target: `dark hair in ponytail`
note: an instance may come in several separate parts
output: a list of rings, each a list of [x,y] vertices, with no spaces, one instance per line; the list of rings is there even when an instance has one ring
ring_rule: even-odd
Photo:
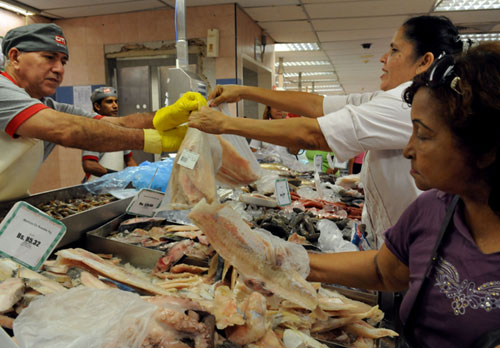
[[[266,106],[263,113],[263,119],[266,120],[266,119],[268,120],[272,119],[271,111],[271,107],[270,106]]]
[[[433,53],[435,59],[444,52],[448,54],[456,54],[462,52],[463,47],[463,43],[460,39],[457,27],[446,17],[442,16],[431,16],[425,15],[423,16],[413,17],[407,20],[403,25],[406,38],[415,45],[415,50],[416,58],[423,56],[427,52]]]

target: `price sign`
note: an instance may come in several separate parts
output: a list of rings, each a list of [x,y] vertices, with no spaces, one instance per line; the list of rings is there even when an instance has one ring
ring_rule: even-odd
[[[164,193],[159,191],[148,189],[141,189],[128,206],[126,210],[127,213],[133,215],[147,216],[150,217],[154,215],[155,209],[159,207],[164,197]]]
[[[323,156],[319,154],[318,154],[314,156],[314,171],[320,173],[324,170],[322,170],[323,164]]]
[[[328,153],[327,156],[327,161],[330,168],[335,168],[334,158],[335,158],[333,154]]]
[[[278,205],[283,206],[290,205],[291,203],[291,199],[289,187],[288,182],[286,179],[277,179],[275,182],[275,192],[276,198]]]
[[[61,222],[49,216],[26,202],[20,201],[13,206],[0,225],[0,254],[10,258],[32,270],[38,270],[64,235],[66,231],[66,226]]]
[[[192,152],[188,150],[183,150],[178,160],[177,164],[181,165],[189,169],[194,169],[194,167],[199,157],[199,154]]]

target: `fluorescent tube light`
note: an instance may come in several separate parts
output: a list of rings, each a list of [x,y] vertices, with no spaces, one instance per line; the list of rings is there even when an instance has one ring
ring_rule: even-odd
[[[287,67],[296,66],[313,66],[326,65],[330,65],[330,62],[328,61],[293,61],[291,62],[283,62],[283,66],[289,66]],[[279,65],[278,61],[275,65],[277,68]]]
[[[0,8],[4,8],[5,9],[16,13],[21,14],[25,16],[30,16],[36,14],[32,12],[17,6],[12,5],[12,4],[1,1],[0,2]]]
[[[325,71],[321,72],[302,72],[302,76],[315,76],[328,75],[332,75],[335,73],[332,71]],[[298,75],[298,73],[283,73],[284,77],[297,77]]]
[[[500,9],[500,0],[439,0],[435,2],[437,6],[435,7],[434,11],[460,11],[475,10],[479,10]]]
[[[460,36],[461,40],[465,41],[470,38],[473,42],[500,41],[500,35],[499,31],[494,33],[478,33],[464,34],[460,34]]]
[[[320,49],[317,43],[289,43],[287,44],[275,44],[274,46],[275,52],[288,52],[293,51],[291,52],[300,51],[316,51]]]

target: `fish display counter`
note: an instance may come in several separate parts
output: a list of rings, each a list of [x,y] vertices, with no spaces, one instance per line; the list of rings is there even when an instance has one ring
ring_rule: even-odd
[[[322,174],[319,186],[312,173],[297,175],[283,172],[262,175],[259,182],[237,188],[219,188],[213,201],[199,200],[185,213],[187,221],[169,210],[157,217],[140,217],[123,214],[131,198],[106,202],[107,197],[89,196],[81,186],[53,191],[26,198],[27,202],[59,217],[67,226],[71,243],[85,236],[83,248],[59,248],[38,272],[33,272],[5,259],[0,259],[0,291],[12,291],[8,303],[1,304],[0,318],[23,343],[36,339],[29,333],[36,332],[53,348],[64,335],[67,345],[86,336],[93,342],[106,342],[119,346],[141,347],[158,346],[233,348],[360,347],[394,347],[395,331],[387,328],[383,311],[379,308],[377,293],[307,281],[309,258],[306,252],[365,247],[361,241],[356,246],[351,241],[354,234],[363,232],[359,222],[364,197],[353,181],[346,188],[335,185],[336,179]],[[286,179],[290,186],[290,205],[279,206],[273,192],[276,179]],[[85,205],[87,199],[102,198],[101,205],[82,212],[67,204]],[[334,239],[343,243],[330,245],[321,238],[326,232],[338,234]],[[62,209],[56,210],[49,201],[79,199],[76,203],[64,203]],[[92,321],[82,326],[80,314]],[[8,212],[9,205],[0,206]],[[68,334],[67,327],[76,328]],[[188,178],[192,182],[203,182]]]
[[[63,222],[67,229],[65,235],[58,244],[56,248],[62,247],[74,242],[83,241],[85,237],[85,232],[95,228],[123,213],[133,197],[118,199],[108,194],[102,195],[93,195],[82,185],[76,185],[31,195],[24,198],[0,203],[0,220],[5,216],[15,203],[22,201],[26,202],[36,207],[51,216]]]

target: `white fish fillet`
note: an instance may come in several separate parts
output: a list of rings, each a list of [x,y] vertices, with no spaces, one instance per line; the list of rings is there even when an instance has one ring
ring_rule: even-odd
[[[10,311],[17,302],[22,298],[24,291],[25,286],[23,280],[18,278],[10,278],[0,283],[0,314]]]
[[[207,134],[193,128],[189,128],[183,141],[178,151],[179,156],[177,156],[172,171],[168,187],[168,192],[171,196],[170,209],[187,209],[191,207],[203,198],[210,202],[216,200],[216,190],[214,162],[211,155]],[[193,169],[186,168],[185,166],[178,164],[185,150],[200,155]]]
[[[317,341],[311,337],[297,330],[285,329],[283,336],[283,342],[286,348],[300,348],[304,347],[313,348],[327,348],[329,347]]]
[[[312,310],[316,308],[318,304],[316,291],[309,282],[308,282],[293,269],[283,270],[280,265],[278,256],[274,259],[272,251],[273,246],[263,239],[244,222],[238,213],[227,206],[214,203],[209,205],[202,199],[192,210],[188,217],[201,228],[218,254],[231,264],[246,278],[257,279],[263,287],[282,297],[307,309]]]
[[[220,330],[224,329],[229,326],[236,325],[243,325],[245,321],[243,314],[238,311],[235,294],[225,285],[217,287],[215,291],[214,304],[214,315],[216,319],[216,324],[218,329]]]
[[[139,289],[145,290],[153,294],[168,295],[170,292],[154,284],[146,278],[139,277],[139,276],[130,272],[124,268],[115,265],[88,251],[78,248],[74,249],[67,249],[59,250],[56,254],[58,255],[59,261],[63,263],[75,261],[81,263],[103,275],[107,276],[107,277]]]
[[[253,172],[249,161],[242,157],[231,143],[220,136],[217,136],[222,149],[222,159],[221,166],[216,174],[216,179],[223,183],[233,186],[240,186],[252,183],[258,179],[260,176]]]
[[[376,328],[365,322],[361,320],[354,323],[348,325],[343,328],[348,332],[362,337],[375,339],[388,336],[391,337],[399,336],[398,333],[392,330],[383,328]]]

